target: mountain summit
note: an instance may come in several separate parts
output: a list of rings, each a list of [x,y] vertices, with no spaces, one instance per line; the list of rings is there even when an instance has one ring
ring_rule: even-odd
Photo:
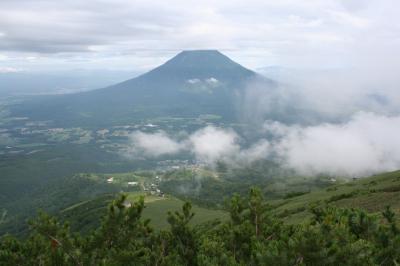
[[[216,50],[191,50],[189,51],[183,51],[178,54],[174,57],[158,68],[160,71],[171,70],[181,70],[204,71],[216,71],[215,75],[219,71],[235,71],[233,72],[241,71],[245,72],[250,75],[255,73],[243,67],[229,58],[223,54]]]
[[[225,67],[231,65],[239,65],[217,50],[186,50],[179,53],[164,64],[164,66],[178,67],[182,66],[189,67],[208,67],[212,65],[219,67]]]
[[[162,80],[184,82],[190,79],[209,79],[213,78],[219,80],[224,81],[224,83],[235,83],[245,79],[254,78],[257,74],[235,62],[223,54],[216,50],[191,50],[181,52],[160,66],[146,73],[139,77],[122,83],[129,86],[138,81],[155,82]]]
[[[109,87],[83,93],[67,95],[47,97],[21,105],[13,110],[14,114],[26,116],[34,120],[51,120],[60,125],[70,124],[76,126],[104,126],[134,122],[140,120],[166,116],[177,117],[190,117],[195,118],[203,114],[211,114],[219,116],[225,119],[235,119],[235,103],[248,82],[254,79],[263,79],[256,73],[242,66],[216,50],[194,50],[181,52],[160,66],[140,76]]]

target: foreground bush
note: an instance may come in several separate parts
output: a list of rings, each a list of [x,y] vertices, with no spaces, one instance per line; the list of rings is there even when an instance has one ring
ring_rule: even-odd
[[[145,207],[143,198],[128,208],[124,206],[125,197],[121,196],[110,205],[109,210],[100,227],[89,234],[84,236],[70,232],[68,226],[43,213],[32,223],[30,236],[22,241],[10,236],[4,236],[0,241],[0,265],[219,265],[400,265],[400,236],[393,212],[388,208],[382,213],[384,221],[375,215],[368,214],[361,210],[347,209],[339,209],[332,207],[312,208],[313,218],[310,223],[299,225],[286,225],[279,219],[271,215],[270,207],[264,202],[258,189],[252,189],[247,198],[235,196],[230,200],[227,207],[230,213],[230,218],[227,222],[216,221],[194,227],[189,225],[193,215],[190,203],[185,203],[181,212],[169,213],[167,218],[171,228],[166,231],[154,231],[149,225],[149,221],[142,219],[141,215]]]

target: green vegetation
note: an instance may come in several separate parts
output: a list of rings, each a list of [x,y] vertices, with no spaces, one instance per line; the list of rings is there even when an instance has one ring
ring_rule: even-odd
[[[146,207],[143,213],[143,217],[151,220],[150,224],[155,228],[160,229],[165,229],[169,226],[166,220],[168,210],[169,211],[174,212],[180,210],[180,209],[184,202],[175,198],[168,198],[159,200],[147,203]],[[223,211],[207,209],[196,206],[193,206],[193,210],[196,214],[191,221],[192,225],[199,224],[215,219],[223,219],[227,218],[227,213]]]
[[[117,171],[126,172],[143,167],[149,168],[154,167],[155,163],[150,161],[142,162],[136,162],[128,161],[93,144],[80,145],[74,144],[59,144],[55,145],[48,145],[43,151],[27,155],[12,156],[3,154],[0,159],[0,213],[6,212],[4,219],[0,219],[0,235],[8,232],[12,233],[23,234],[26,227],[26,220],[34,216],[38,209],[42,209],[50,213],[54,213],[79,202],[92,199],[104,193],[115,193],[121,191],[121,187],[117,184],[105,184],[106,174],[103,180],[83,177],[77,173],[112,173]],[[43,146],[31,148],[42,150]]]
[[[396,213],[400,213],[400,171],[396,171],[350,181],[330,186],[326,188],[315,190],[305,194],[283,199],[270,200],[270,203],[275,206],[274,211],[291,223],[301,222],[313,216],[309,209],[303,207],[330,205],[339,207],[354,208],[360,208],[372,213],[382,212],[387,205],[390,205]]]
[[[180,211],[167,213],[168,228],[164,230],[153,230],[149,219],[144,219],[145,201],[143,196],[131,206],[126,206],[126,195],[112,202],[99,227],[85,236],[71,232],[68,226],[43,213],[35,220],[31,222],[31,232],[26,240],[18,240],[11,236],[5,236],[0,239],[0,265],[175,265],[325,265],[398,265],[400,260],[400,230],[397,225],[395,213],[388,207],[381,212],[382,220],[376,215],[369,214],[362,210],[327,207],[315,207],[311,209],[312,216],[308,223],[296,225],[287,225],[277,218],[271,210],[271,205],[264,203],[260,190],[252,188],[248,197],[233,196],[227,204],[230,216],[226,221],[217,220],[199,225],[192,225],[192,221],[196,215],[190,203],[185,203]]]
[[[313,214],[310,210],[313,206],[359,208],[371,213],[378,213],[383,211],[386,205],[391,205],[394,212],[400,213],[400,193],[397,188],[400,184],[400,171],[398,171],[336,184],[338,181],[327,187],[319,188],[315,187],[312,191],[298,191],[303,185],[295,185],[298,183],[287,184],[282,191],[290,191],[286,193],[280,193],[280,198],[276,198],[276,194],[272,197],[268,195],[270,190],[263,188],[263,195],[271,206],[271,211],[288,224],[298,224],[310,220]],[[236,194],[226,185],[227,181],[209,170],[200,169],[195,171],[184,169],[167,173],[162,177],[166,179],[159,185],[163,191],[171,184],[175,185],[172,195],[168,194],[163,197],[152,195],[147,192],[129,192],[126,197],[130,202],[138,200],[140,196],[145,196],[145,202],[147,206],[143,214],[145,218],[150,218],[154,227],[158,229],[165,228],[167,224],[164,218],[167,210],[176,210],[183,204],[182,200],[190,200],[196,204],[196,212],[200,214],[193,220],[197,224],[209,219],[199,219],[204,217],[223,218],[225,213],[217,209],[224,209],[224,199],[231,195]],[[101,198],[97,198],[65,209],[61,216],[63,220],[70,222],[73,228],[82,231],[93,228],[99,224],[100,217],[106,213],[106,206],[112,199],[113,195],[106,195]],[[155,174],[150,172],[138,173],[92,175],[94,179],[104,180],[111,175],[115,178],[116,182],[122,182],[119,187],[123,188],[123,183],[134,179],[149,183],[153,182]],[[203,175],[201,181],[190,181],[194,176]],[[221,190],[216,203],[214,191]],[[313,187],[314,180],[310,180],[310,187]],[[182,189],[187,189],[186,193],[182,195]],[[274,185],[276,181],[269,183]]]
[[[280,166],[272,162],[264,160],[259,160],[245,167],[229,168],[221,162],[217,164],[216,170],[200,168],[182,169],[168,172],[164,174],[163,181],[160,185],[161,190],[184,200],[189,200],[201,206],[222,208],[225,199],[230,197],[235,193],[242,195],[246,195],[250,187],[255,186],[259,186],[262,190],[264,197],[268,200],[280,199],[297,193],[301,194],[330,186],[332,183],[328,177],[324,176],[310,177],[300,176],[289,170],[282,169]]]
[[[64,221],[68,221],[73,230],[86,233],[100,224],[100,218],[107,213],[107,207],[115,197],[111,194],[107,194],[96,198],[92,200],[82,202],[69,207],[60,212],[59,217]],[[128,206],[143,197],[146,206],[143,212],[143,218],[151,220],[150,225],[156,229],[165,229],[169,226],[166,219],[168,211],[169,212],[179,211],[184,202],[171,196],[163,196],[163,197],[152,195],[142,192],[131,192],[129,193],[125,193],[127,206]],[[217,218],[223,220],[227,218],[227,214],[225,211],[202,208],[194,205],[193,208],[197,215],[192,219],[191,224],[194,225],[200,224]]]

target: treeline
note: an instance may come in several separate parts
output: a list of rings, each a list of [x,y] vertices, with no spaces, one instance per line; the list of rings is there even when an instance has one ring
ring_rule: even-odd
[[[0,265],[220,265],[400,265],[400,233],[396,223],[395,214],[388,207],[381,216],[368,214],[362,210],[348,209],[340,209],[332,207],[312,208],[313,218],[308,224],[294,225],[284,224],[280,219],[272,215],[270,206],[263,201],[261,192],[257,189],[251,189],[248,197],[233,196],[227,204],[231,219],[224,221],[216,221],[194,227],[189,223],[195,214],[191,210],[191,203],[185,203],[180,212],[168,213],[169,230],[155,231],[149,225],[149,220],[144,220],[141,216],[145,207],[143,198],[129,207],[125,207],[125,197],[121,196],[109,206],[109,210],[98,229],[86,235],[71,233],[68,226],[43,213],[35,220],[31,222],[31,232],[29,237],[23,240],[19,240],[11,236],[3,236],[0,241]]]

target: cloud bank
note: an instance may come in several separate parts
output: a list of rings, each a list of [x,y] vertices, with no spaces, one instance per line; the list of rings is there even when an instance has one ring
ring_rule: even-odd
[[[314,126],[288,126],[275,122],[269,122],[265,124],[265,129],[275,136],[276,138],[272,145],[276,158],[284,165],[306,175],[326,174],[358,177],[380,172],[400,169],[400,120],[400,116],[389,117],[370,113],[361,112],[353,116],[348,122],[340,124],[332,124],[326,123]]]
[[[345,122],[352,116],[361,111],[375,113],[380,115],[389,116],[400,114],[400,96],[399,89],[400,79],[398,74],[400,70],[400,62],[396,60],[388,60],[384,63],[372,62],[361,68],[327,69],[320,68],[306,69],[296,69],[279,67],[262,69],[262,73],[276,80],[277,87],[271,88],[259,81],[249,83],[241,98],[238,108],[244,123],[250,121],[256,126],[267,120],[275,120],[287,123],[318,124],[324,122]]]
[[[372,113],[359,112],[346,122],[337,124],[327,123],[312,126],[292,125],[287,125],[274,121],[268,121],[264,123],[264,134],[270,138],[263,138],[248,147],[243,147],[240,136],[231,129],[223,129],[211,126],[206,127],[197,131],[180,141],[173,139],[164,132],[151,133],[135,132],[131,137],[131,147],[135,152],[149,156],[159,156],[169,154],[176,154],[184,151],[192,153],[199,162],[212,164],[218,161],[224,161],[231,164],[240,165],[248,164],[256,160],[265,159],[276,161],[285,167],[296,170],[299,174],[308,175],[328,174],[329,175],[351,177],[359,177],[385,171],[400,169],[400,120],[400,116],[385,116]]]
[[[195,154],[197,159],[201,161],[211,163],[216,161],[220,159],[225,159],[239,152],[240,151],[240,147],[238,143],[238,136],[235,132],[231,130],[221,129],[215,128],[217,127],[208,126],[193,133],[188,140],[188,146],[191,151]]]
[[[169,136],[163,131],[152,133],[135,132],[131,134],[128,152],[129,156],[138,156],[143,155],[149,157],[156,157],[166,155],[173,155],[182,152],[188,152],[195,156],[196,160],[202,163],[206,163],[211,165],[219,161],[224,161],[230,163],[244,163],[267,157],[269,144],[266,140],[261,140],[256,144],[248,148],[244,148],[240,146],[241,139],[238,134],[231,129],[224,129],[212,126],[208,126],[194,132],[185,138],[178,140]]]
[[[132,155],[142,155],[150,157],[155,157],[168,154],[174,154],[180,151],[183,147],[181,144],[169,137],[166,133],[162,131],[154,133],[148,134],[139,131],[131,134],[130,139],[131,146],[129,147],[128,152]]]

